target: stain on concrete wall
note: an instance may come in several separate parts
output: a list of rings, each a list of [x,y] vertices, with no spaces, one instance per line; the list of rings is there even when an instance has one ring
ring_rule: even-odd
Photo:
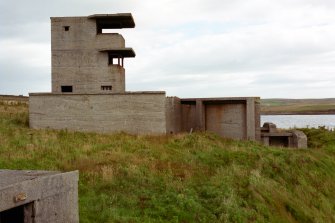
[[[215,132],[221,136],[229,138],[242,139],[246,139],[246,113],[245,104],[223,104],[211,105],[209,104],[205,106],[206,110],[205,114],[206,120],[206,130],[211,132]]]
[[[166,133],[168,134],[172,134],[176,133],[181,132],[181,108],[180,99],[177,97],[167,97],[166,100]]]
[[[260,119],[259,106],[257,102],[260,98],[251,97],[237,98],[197,98],[181,99],[181,131],[187,132],[194,131],[207,131],[214,132],[223,137],[238,139],[259,140],[260,134],[256,131],[259,131],[259,123]]]

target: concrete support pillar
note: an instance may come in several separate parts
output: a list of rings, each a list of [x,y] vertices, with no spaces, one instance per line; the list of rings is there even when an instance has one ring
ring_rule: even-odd
[[[263,145],[268,146],[270,145],[270,142],[269,137],[265,137],[265,136],[261,138]]]
[[[205,131],[205,109],[204,111],[205,106],[203,105],[203,101],[199,99],[197,99],[196,102],[196,130],[203,131]]]
[[[255,115],[255,99],[253,98],[248,98],[246,101],[246,139],[249,140],[256,140],[256,133],[255,128],[256,124]]]

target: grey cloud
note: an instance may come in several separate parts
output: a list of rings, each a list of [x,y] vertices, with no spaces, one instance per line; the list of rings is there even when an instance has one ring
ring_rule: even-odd
[[[1,69],[1,73],[0,77],[2,81],[0,83],[0,94],[19,94],[26,95],[30,92],[43,92],[50,91],[50,72],[48,68],[35,68],[23,66],[19,64],[14,61],[7,61],[1,60],[0,65]]]
[[[42,48],[37,45],[50,44],[50,31],[49,16],[75,16],[99,13],[133,12],[137,29],[120,30],[126,40],[126,45],[135,49],[138,57],[126,61],[127,85],[128,90],[167,90],[169,95],[192,96],[246,96],[257,95],[270,97],[277,96],[290,96],[299,84],[302,96],[312,94],[327,97],[333,94],[329,87],[333,82],[330,75],[334,72],[335,50],[335,2],[328,0],[267,1],[257,0],[248,1],[242,0],[233,1],[223,0],[187,0],[183,1],[171,0],[154,1],[148,0],[141,1],[133,0],[116,1],[112,0],[70,0],[48,1],[36,0],[28,1],[24,0],[8,1],[1,0],[0,5],[0,41],[11,39],[18,40],[20,47],[11,46],[6,48],[7,59],[0,56],[1,79],[6,81],[0,83],[0,92],[42,91],[50,88],[50,61],[45,61],[40,58]],[[34,43],[39,51],[23,47]],[[312,91],[304,92],[304,86],[311,87]],[[320,84],[325,87],[313,87],[312,82]],[[39,63],[45,63],[41,66],[35,66]],[[274,88],[278,92],[270,92]],[[49,47],[46,52],[50,54]]]

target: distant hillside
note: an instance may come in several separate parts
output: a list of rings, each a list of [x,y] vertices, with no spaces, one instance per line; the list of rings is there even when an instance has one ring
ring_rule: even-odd
[[[335,114],[335,98],[315,99],[290,99],[275,98],[271,99],[261,99],[261,113],[264,115],[270,115],[291,114]],[[19,96],[13,95],[0,95],[0,104],[16,104],[21,103],[28,104],[29,100],[29,97],[20,95]]]
[[[19,96],[15,95],[0,95],[0,104],[15,104],[22,103],[27,104],[29,100],[29,97],[28,96],[18,95]]]
[[[335,98],[315,99],[283,99],[278,98],[274,99],[261,99],[261,110],[262,114],[266,115],[289,114],[335,114]]]

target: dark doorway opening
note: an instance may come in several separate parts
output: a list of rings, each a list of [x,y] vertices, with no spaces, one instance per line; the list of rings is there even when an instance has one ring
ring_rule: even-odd
[[[269,138],[269,145],[272,146],[284,147],[288,147],[289,143],[289,137],[285,136],[273,136]]]
[[[18,223],[24,223],[24,211],[23,206],[18,206],[20,207],[17,207],[4,211],[0,213],[0,223],[9,223],[13,222]]]
[[[108,86],[101,86],[101,90],[107,91],[105,90],[110,91],[112,90],[112,86],[110,85]],[[1,222],[0,221],[0,223],[1,223]]]
[[[32,223],[34,222],[33,203],[30,203],[23,205],[13,208],[0,212],[0,223]]]

